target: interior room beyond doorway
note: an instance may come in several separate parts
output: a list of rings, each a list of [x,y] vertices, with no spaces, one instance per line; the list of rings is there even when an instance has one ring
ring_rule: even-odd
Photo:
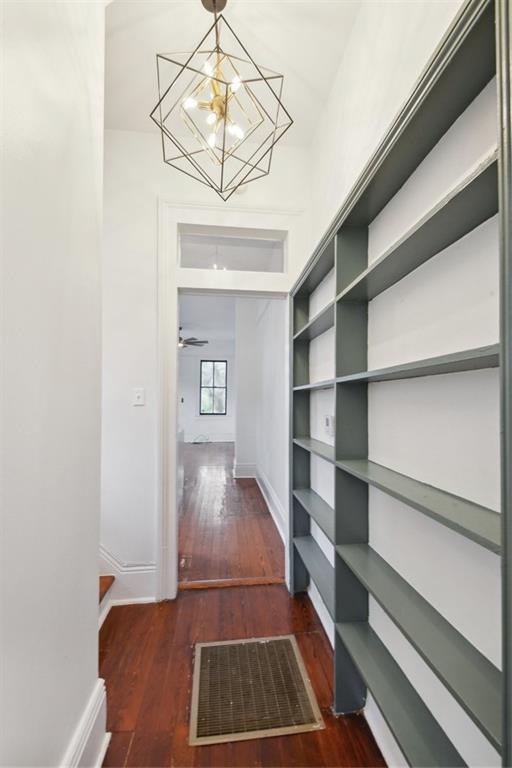
[[[197,588],[207,583],[223,586],[282,583],[284,579],[284,540],[286,530],[287,472],[285,467],[287,423],[286,380],[286,300],[222,294],[186,294],[180,296],[180,345],[178,359],[178,445],[180,489],[179,494],[179,589]]]

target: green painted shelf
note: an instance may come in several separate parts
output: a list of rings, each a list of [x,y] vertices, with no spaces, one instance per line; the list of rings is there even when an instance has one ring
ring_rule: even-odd
[[[331,240],[325,244],[322,251],[301,277],[300,282],[296,290],[296,296],[309,296],[318,286],[327,275],[334,267],[335,263],[335,242]]]
[[[501,515],[492,510],[414,479],[366,459],[343,459],[336,462],[337,467],[347,473],[401,501],[497,554],[501,548]]]
[[[410,765],[425,768],[453,768],[466,765],[461,757],[431,713],[393,658],[366,621],[353,623],[340,623],[336,625],[337,633],[357,667],[388,725]]]
[[[335,547],[338,554],[368,591],[378,602],[497,750],[501,749],[501,672],[484,656],[382,558],[366,544],[350,544]]]
[[[298,501],[309,515],[318,525],[333,544],[334,540],[334,509],[327,504],[316,492],[309,488],[297,489],[293,491],[293,495]]]
[[[338,295],[338,300],[361,301],[368,301],[398,282],[435,255],[467,234],[479,225],[498,212],[498,187],[496,154],[494,154],[453,190],[384,254],[375,261]]]
[[[298,446],[334,464],[335,456],[335,451],[334,446],[312,438],[306,437],[297,437],[292,441]]]
[[[332,618],[334,619],[335,613],[334,570],[325,556],[313,536],[295,537],[294,545],[302,561],[312,580],[315,584]]]
[[[487,346],[471,349],[379,369],[371,370],[339,377],[335,380],[340,384],[390,381],[420,377],[471,371],[498,367],[500,356],[498,343]]]
[[[331,379],[303,385],[295,386],[293,391],[308,391],[321,390],[326,389],[333,388],[335,384],[335,379]]]
[[[295,342],[310,341],[328,330],[334,326],[335,306],[333,301],[327,305],[304,326],[300,331],[295,334],[294,339]]]

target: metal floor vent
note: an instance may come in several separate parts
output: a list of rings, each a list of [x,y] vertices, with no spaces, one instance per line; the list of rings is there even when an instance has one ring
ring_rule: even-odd
[[[294,636],[293,635],[236,641],[196,644],[193,681],[189,743],[193,745],[210,744],[259,738],[317,730],[325,727]]]

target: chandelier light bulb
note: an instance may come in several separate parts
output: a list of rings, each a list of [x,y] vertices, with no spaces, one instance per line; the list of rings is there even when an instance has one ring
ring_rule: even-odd
[[[183,101],[183,105],[184,109],[188,110],[196,108],[198,105],[197,100],[194,98],[189,96]]]
[[[232,81],[230,86],[232,93],[236,93],[240,87],[241,83],[240,77],[239,76],[235,76]]]
[[[235,123],[228,125],[227,130],[231,135],[238,139],[243,139],[245,134],[243,130],[240,126]]]
[[[215,124],[216,120],[216,116],[214,113],[210,113],[207,117],[206,119],[206,123],[209,125],[211,125]]]
[[[210,77],[213,76],[214,72],[213,68],[210,62],[209,61],[205,61],[203,68],[204,72]]]

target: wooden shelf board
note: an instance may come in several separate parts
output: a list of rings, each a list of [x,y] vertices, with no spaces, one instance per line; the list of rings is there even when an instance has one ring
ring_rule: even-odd
[[[335,448],[327,443],[308,437],[297,437],[292,441],[298,446],[334,464],[335,456]]]
[[[335,261],[335,240],[333,237],[324,247],[311,263],[297,286],[293,292],[293,296],[302,296],[311,294],[334,267]]]
[[[337,553],[369,592],[377,601],[497,750],[501,749],[501,672],[484,656],[382,558],[366,544],[349,544],[336,546]]]
[[[490,509],[407,476],[365,459],[343,459],[336,462],[337,467],[399,500],[495,553],[499,555],[501,548],[501,515]]]
[[[334,543],[334,509],[327,504],[319,495],[309,488],[297,489],[292,492],[294,496],[310,516],[318,525],[323,531],[331,542]]]
[[[368,301],[398,282],[432,257],[467,234],[498,211],[498,189],[496,152],[476,169],[444,198],[379,258],[375,261],[338,295],[337,300]]]
[[[295,342],[310,341],[328,330],[334,326],[335,307],[334,302],[330,302],[293,337]]]
[[[343,384],[348,383],[389,381],[478,370],[490,368],[499,367],[499,343],[488,346],[465,350],[435,357],[363,372],[337,377],[336,382]]]
[[[317,390],[328,389],[334,387],[335,383],[335,379],[330,379],[308,384],[295,386],[293,387],[294,391],[312,391]]]
[[[334,569],[329,562],[312,536],[298,537],[294,539],[294,545],[312,580],[315,584],[332,618],[334,618],[335,614],[334,573]]]
[[[391,655],[367,622],[337,623],[336,628],[337,633],[353,660],[406,758],[411,766],[436,766],[440,768],[447,768],[467,765],[464,761]]]

